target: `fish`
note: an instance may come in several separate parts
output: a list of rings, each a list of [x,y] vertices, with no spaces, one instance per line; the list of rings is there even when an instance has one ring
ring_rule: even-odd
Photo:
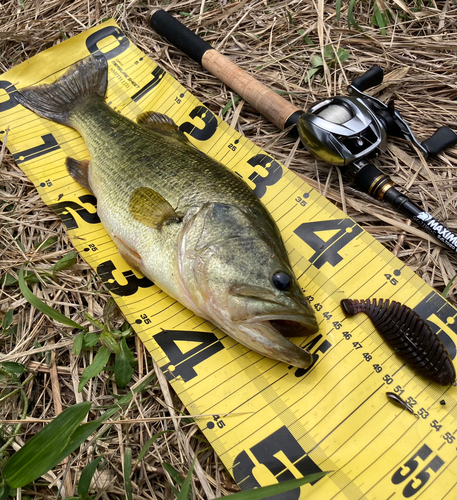
[[[209,321],[241,344],[262,355],[296,367],[309,368],[313,362],[312,354],[291,342],[288,337],[312,335],[319,330],[318,322],[294,274],[278,228],[268,211],[245,182],[220,163],[209,157],[193,145],[170,117],[153,111],[141,113],[134,122],[111,108],[104,100],[108,84],[108,64],[105,58],[90,56],[73,65],[53,83],[27,87],[17,92],[16,99],[21,105],[42,117],[75,129],[83,137],[91,160],[65,159],[68,174],[96,197],[98,217],[125,260],[165,292],[197,315]]]

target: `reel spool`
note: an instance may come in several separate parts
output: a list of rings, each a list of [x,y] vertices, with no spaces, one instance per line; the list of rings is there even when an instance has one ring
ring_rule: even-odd
[[[297,124],[300,137],[307,150],[317,158],[337,166],[345,166],[363,158],[377,156],[387,149],[387,132],[383,123],[360,98],[338,96],[321,102],[315,105],[299,117]]]

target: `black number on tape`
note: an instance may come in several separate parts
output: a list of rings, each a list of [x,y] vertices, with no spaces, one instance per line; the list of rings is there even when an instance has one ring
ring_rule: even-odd
[[[416,494],[429,480],[431,478],[429,471],[437,472],[445,462],[437,455],[407,483],[403,490],[403,497],[409,498]],[[394,473],[391,480],[394,485],[400,484],[411,476],[416,470],[419,467],[418,458],[423,462],[432,454],[432,450],[428,446],[424,444],[411,458]]]
[[[277,183],[281,178],[283,174],[283,170],[280,164],[275,160],[269,156],[264,154],[259,154],[248,160],[248,164],[253,167],[260,166],[264,168],[268,175],[263,176],[255,172],[250,175],[249,178],[255,185],[254,193],[258,198],[262,198],[265,194],[268,187]]]
[[[457,333],[457,314],[455,308],[449,304],[446,300],[435,292],[431,292],[428,296],[412,309],[422,318],[428,322],[432,330],[439,338],[447,350],[451,359],[455,359],[456,355],[456,345],[455,340]]]
[[[298,368],[294,373],[296,377],[302,377],[311,370],[319,359],[319,353],[323,354],[329,350],[333,345],[327,340],[321,341],[324,335],[320,334],[310,342],[303,347],[307,350],[312,352],[313,360],[311,366],[306,369]],[[311,350],[320,342],[321,342],[314,352]]]
[[[47,134],[40,137],[42,138],[43,144],[39,145],[23,151],[13,154],[17,164],[34,159],[54,151],[61,148],[60,146],[55,138],[52,134]]]
[[[95,212],[90,212],[84,207],[73,201],[64,201],[50,205],[50,208],[54,210],[57,214],[61,218],[67,229],[74,229],[79,227],[78,223],[73,215],[69,210],[70,209],[74,210],[78,216],[82,218],[86,222],[92,224],[102,223],[101,222],[96,212],[96,198],[92,195],[84,195],[78,198],[82,203],[91,204],[95,210]]]
[[[122,274],[127,283],[125,284],[121,284],[115,279],[113,271],[118,270],[111,260],[110,260],[98,265],[96,272],[110,291],[115,294],[121,296],[130,296],[136,293],[140,287],[145,288],[151,287],[154,285],[147,277],[139,278],[134,274],[132,270],[123,271]]]
[[[179,126],[181,131],[187,133],[192,137],[200,141],[204,141],[212,137],[216,131],[218,124],[217,119],[213,113],[210,110],[203,106],[198,106],[189,113],[190,118],[194,118],[198,117],[204,122],[204,126],[201,130],[197,126],[190,122],[186,122]]]
[[[153,337],[165,353],[170,361],[162,369],[169,380],[172,380],[179,376],[186,382],[197,376],[195,367],[215,354],[224,349],[224,347],[220,340],[212,332],[181,331],[177,330],[171,330],[167,331],[163,331]],[[185,341],[198,343],[195,347],[190,350],[183,353],[176,342]]]
[[[362,233],[362,228],[349,218],[344,219],[328,220],[302,223],[294,232],[301,240],[312,248],[315,252],[309,261],[319,269],[326,263],[336,267],[343,259],[338,252],[359,235]],[[328,231],[333,230],[337,232],[327,240],[322,239],[319,235],[320,232]]]
[[[132,100],[136,102],[141,99],[147,94],[155,88],[161,81],[166,73],[162,68],[156,67],[151,73],[153,77],[148,83],[132,96]]]
[[[5,90],[9,99],[0,103],[0,112],[6,111],[15,107],[19,103],[14,99],[14,94],[17,90],[14,85],[7,81],[0,81],[0,90]]]
[[[111,59],[125,51],[129,47],[130,43],[128,39],[118,27],[108,26],[97,31],[89,36],[86,41],[86,46],[93,56],[102,56],[107,60]],[[108,37],[113,37],[113,44],[115,41],[116,46],[105,52],[99,49],[98,45],[101,41],[110,38]],[[111,43],[107,46],[111,48]]]
[[[234,459],[233,474],[234,479],[242,488],[247,490],[293,479],[295,478],[291,468],[297,471],[304,476],[322,471],[306,453],[288,429],[284,426],[251,448],[248,454],[245,450]],[[270,497],[276,500],[298,500],[300,496],[300,488]],[[257,476],[265,480],[264,484],[258,483]]]

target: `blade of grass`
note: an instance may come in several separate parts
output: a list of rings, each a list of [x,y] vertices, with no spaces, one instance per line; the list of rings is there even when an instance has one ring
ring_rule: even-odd
[[[128,445],[124,451],[124,481],[126,496],[128,500],[133,500],[132,493],[131,472],[132,474],[132,450]]]
[[[84,329],[81,325],[73,321],[54,309],[43,302],[37,297],[32,293],[26,284],[24,278],[24,274],[23,265],[19,270],[18,277],[18,281],[21,292],[24,297],[30,304],[43,313],[56,321],[72,328]]]
[[[300,487],[306,484],[317,481],[331,472],[327,471],[308,475],[302,478],[287,481],[276,484],[255,489],[241,492],[230,495],[230,500],[259,500],[284,493]],[[222,497],[215,500],[221,500],[225,497]]]
[[[161,436],[166,433],[172,432],[174,432],[170,430],[166,430],[158,433],[151,437],[145,444],[141,450],[137,458],[137,462],[141,462],[146,454],[150,446]]]
[[[94,358],[92,363],[88,366],[86,368],[81,376],[80,382],[78,386],[78,391],[81,392],[85,384],[92,378],[96,376],[103,370],[107,363],[111,354],[108,348],[104,346],[101,346],[98,351]]]
[[[446,298],[453,284],[457,277],[457,275],[455,275],[448,283],[444,289],[442,293],[442,295],[445,299]]]
[[[336,18],[338,22],[340,21],[341,5],[341,0],[336,0]]]
[[[3,477],[11,487],[16,488],[22,487],[33,481],[41,476],[56,465],[62,460],[62,449],[65,449],[73,434],[88,413],[91,406],[89,402],[83,402],[68,408],[55,418],[52,422],[47,425],[31,439],[16,453],[12,456],[3,469]]]
[[[194,459],[189,470],[187,475],[182,485],[181,490],[178,495],[177,500],[187,500],[190,490],[192,475],[195,463],[195,459]]]
[[[89,463],[83,470],[80,477],[77,490],[79,496],[83,499],[87,497],[92,479],[96,471],[98,465],[100,461],[103,457],[103,455],[98,457]]]
[[[360,27],[355,20],[353,11],[357,0],[351,0],[349,4],[348,11],[348,26],[350,29],[353,25],[357,30],[362,31],[363,31]]]

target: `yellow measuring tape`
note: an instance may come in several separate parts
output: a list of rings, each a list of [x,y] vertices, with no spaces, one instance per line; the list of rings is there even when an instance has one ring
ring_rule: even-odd
[[[0,140],[10,126],[7,144],[16,161],[36,187],[43,200],[61,216],[76,249],[97,272],[191,414],[215,414],[195,419],[241,488],[249,489],[320,471],[335,471],[321,480],[275,498],[283,500],[306,499],[456,499],[456,390],[429,383],[406,368],[385,344],[364,315],[346,319],[339,305],[341,298],[383,298],[405,303],[430,323],[454,359],[456,354],[457,310],[347,216],[290,171],[215,116],[127,39],[112,19],[38,55],[0,76]],[[296,275],[320,321],[320,333],[298,341],[314,354],[315,364],[306,371],[262,357],[242,346],[159,290],[153,283],[132,269],[121,257],[97,218],[95,198],[68,176],[65,166],[66,156],[84,159],[89,155],[81,138],[74,130],[38,117],[15,102],[14,93],[25,86],[54,81],[66,68],[90,54],[104,54],[109,63],[108,104],[132,120],[148,109],[171,116],[196,146],[237,173],[266,205],[280,228]],[[396,393],[413,408],[418,418],[387,401],[387,391]]]

